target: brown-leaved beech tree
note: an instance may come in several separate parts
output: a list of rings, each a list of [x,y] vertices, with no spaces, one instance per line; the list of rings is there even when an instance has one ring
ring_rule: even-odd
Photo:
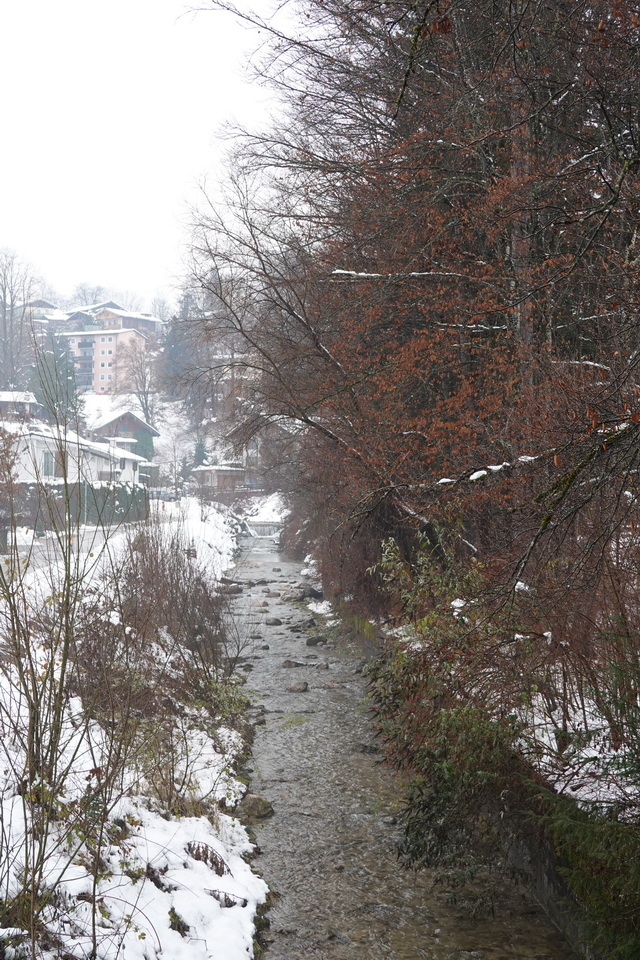
[[[232,429],[236,437],[265,433],[269,455],[316,550],[327,589],[348,594],[367,615],[381,611],[414,621],[418,642],[379,668],[375,693],[392,760],[417,777],[408,796],[405,843],[414,862],[428,862],[436,812],[436,838],[484,806],[483,784],[490,783],[516,813],[524,795],[510,777],[518,752],[545,781],[588,802],[587,782],[600,802],[588,834],[584,819],[550,827],[556,849],[584,871],[572,889],[597,908],[615,942],[621,918],[637,916],[637,862],[640,770],[640,633],[638,507],[640,406],[638,276],[640,197],[640,3],[618,0],[302,0],[260,24],[268,36],[261,72],[282,94],[282,110],[270,131],[240,134],[233,149],[225,199],[201,209],[195,237],[195,276],[209,299],[197,327],[209,357],[211,376],[234,369],[243,382]]]
[[[294,6],[300,20],[260,21],[272,38],[260,70],[282,92],[283,112],[269,132],[238,134],[225,200],[202,208],[195,238],[195,275],[208,294],[208,308],[199,324],[203,340],[227,345],[209,364],[242,376],[238,434],[266,430],[291,453],[292,486],[303,486],[314,505],[314,536],[323,539],[326,574],[356,590],[383,534],[418,531],[437,545],[437,524],[462,517],[461,550],[480,554],[500,583],[515,573],[551,599],[568,588],[591,592],[603,577],[614,539],[632,519],[637,449],[637,264],[639,128],[638,5],[630,2],[488,2],[381,2],[377,0],[307,0]],[[339,567],[338,556],[358,549],[358,562]]]

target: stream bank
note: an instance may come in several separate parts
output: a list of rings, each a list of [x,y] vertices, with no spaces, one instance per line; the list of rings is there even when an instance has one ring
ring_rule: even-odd
[[[474,916],[470,904],[452,902],[431,871],[403,871],[395,855],[398,830],[395,819],[402,792],[394,773],[380,763],[366,711],[359,706],[365,694],[359,650],[317,642],[323,631],[307,607],[294,599],[302,580],[299,564],[280,556],[274,540],[257,538],[245,544],[234,575],[245,586],[232,605],[246,644],[247,692],[255,705],[253,712],[257,725],[252,758],[247,768],[253,792],[272,803],[273,816],[256,820],[254,828],[259,851],[253,864],[272,890],[270,928],[261,935],[269,960],[353,960],[372,957],[399,960],[569,960],[576,957],[533,899],[515,884],[497,883],[491,909]]]

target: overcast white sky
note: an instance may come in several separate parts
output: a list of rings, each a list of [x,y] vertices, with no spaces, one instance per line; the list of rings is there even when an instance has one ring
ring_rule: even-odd
[[[193,14],[184,0],[6,0],[0,6],[3,147],[0,162],[0,246],[14,249],[63,294],[70,294],[76,284],[84,281],[139,293],[148,304],[155,295],[172,297],[171,283],[180,270],[187,206],[204,174],[215,172],[219,147],[215,132],[225,119],[261,117],[264,91],[242,82],[244,51],[254,48],[257,37],[222,15],[211,11]]]

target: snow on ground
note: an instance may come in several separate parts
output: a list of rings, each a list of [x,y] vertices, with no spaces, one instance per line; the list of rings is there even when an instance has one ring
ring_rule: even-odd
[[[38,921],[49,933],[35,953],[44,960],[63,955],[104,960],[244,960],[252,955],[253,924],[257,906],[266,900],[267,887],[245,861],[252,848],[245,830],[234,817],[204,804],[213,797],[235,803],[245,789],[233,775],[232,764],[242,746],[238,733],[223,727],[211,732],[204,709],[201,717],[184,714],[182,751],[172,776],[183,781],[183,795],[195,815],[176,816],[145,790],[145,775],[140,774],[145,744],[135,747],[117,780],[109,783],[106,774],[114,744],[109,731],[89,715],[78,696],[69,697],[62,711],[55,784],[34,781],[28,794],[29,708],[20,662],[14,663],[6,646],[0,649],[0,831],[0,898],[4,903],[21,895],[21,873],[39,850],[43,855],[42,886],[51,892]],[[218,576],[232,564],[236,528],[225,508],[204,507],[190,498],[177,503],[157,505],[159,520],[183,534],[194,562]],[[18,578],[25,603],[43,614],[57,603],[56,580],[65,567],[54,558],[49,564],[30,563]],[[81,603],[89,600],[110,563],[116,570],[129,535],[122,529],[111,536],[98,561],[87,556]],[[35,686],[60,676],[63,665],[44,632],[29,637]],[[19,925],[0,930],[0,950],[6,957],[22,955],[19,944],[24,938]],[[106,603],[103,618],[105,638],[118,629],[120,614]],[[96,810],[107,810],[104,831],[98,844],[88,826]],[[32,822],[46,811],[48,836]]]
[[[558,794],[569,796],[585,808],[605,815],[613,812],[621,819],[637,817],[640,806],[640,791],[637,786],[637,778],[630,772],[637,768],[637,753],[627,745],[614,743],[610,724],[595,702],[587,697],[572,696],[565,675],[557,673],[558,690],[565,688],[565,700],[554,696],[550,682],[547,691],[523,695],[522,704],[514,707],[512,716],[520,731],[516,746],[523,756]],[[385,631],[396,638],[407,652],[421,653],[429,642],[410,623]],[[467,610],[474,602],[455,598],[450,604],[452,617],[467,623]],[[515,589],[521,594],[531,590],[524,582],[518,582]],[[515,633],[514,640],[524,642],[525,636]],[[551,634],[546,632],[543,637],[550,643]],[[485,676],[492,683],[490,667]],[[307,604],[313,611],[317,605]]]
[[[154,462],[160,466],[160,476],[167,478],[176,478],[185,460],[191,461],[195,451],[196,438],[184,409],[184,404],[180,402],[163,402],[158,404],[158,415],[154,424],[160,433],[160,437],[154,440]]]
[[[162,501],[151,501],[151,517],[171,523],[195,549],[198,562],[218,579],[228,569],[233,566],[233,556],[236,545],[237,525],[228,509],[222,505],[201,503],[196,497],[185,497],[180,500],[172,502]]]
[[[327,600],[321,601],[310,601],[306,603],[311,612],[327,617],[333,613],[331,602]]]
[[[312,554],[308,554],[304,559],[304,563],[300,571],[300,575],[313,579],[318,579],[319,577],[316,561]]]
[[[258,522],[266,523],[283,521],[290,511],[285,505],[282,497],[278,492],[271,495],[253,502],[246,513],[246,518]]]
[[[640,804],[640,796],[634,777],[628,778],[626,772],[634,768],[634,756],[626,745],[613,745],[610,726],[593,702],[586,701],[574,704],[564,711],[558,707],[551,709],[542,694],[533,697],[529,708],[520,710],[524,725],[521,748],[533,765],[559,793],[573,797],[578,803],[603,811],[616,810],[618,816],[624,819],[629,814],[637,815]]]

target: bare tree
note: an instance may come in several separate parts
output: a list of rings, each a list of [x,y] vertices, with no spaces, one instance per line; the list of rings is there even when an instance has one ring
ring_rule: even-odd
[[[152,300],[151,309],[152,314],[164,323],[168,322],[174,314],[174,311],[170,302],[165,298],[161,296],[157,296]]]
[[[29,304],[39,286],[39,282],[29,264],[22,260],[15,251],[5,249],[0,252],[0,383],[4,389],[14,389],[24,387],[27,380],[29,366],[33,357],[34,331],[31,319]]]
[[[78,307],[86,306],[106,301],[109,297],[109,292],[106,287],[98,284],[93,284],[87,281],[81,281],[74,289],[71,299],[71,306]]]
[[[157,357],[156,352],[148,343],[137,340],[122,347],[118,354],[116,385],[118,392],[132,394],[138,401],[144,420],[152,426],[157,416],[156,403],[157,390],[156,363]]]
[[[123,290],[114,290],[111,295],[112,299],[120,304],[124,309],[135,313],[141,311],[142,305],[142,298],[134,291],[127,289]]]

